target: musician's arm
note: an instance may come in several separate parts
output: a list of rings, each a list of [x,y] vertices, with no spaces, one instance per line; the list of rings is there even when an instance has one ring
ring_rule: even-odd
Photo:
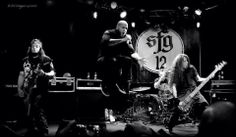
[[[54,70],[54,67],[52,61],[50,64],[51,71],[44,74],[48,77],[51,78],[55,76],[56,74]]]
[[[48,72],[46,72],[41,69],[40,68],[39,74],[40,76],[44,76],[49,78],[53,78],[56,74],[54,70],[54,67],[52,62],[51,61],[50,66],[51,70]]]
[[[107,37],[103,39],[107,39],[109,43],[108,45],[110,46],[114,46],[118,45],[122,43],[126,43],[131,47],[129,48],[134,48],[132,46],[132,42],[131,41],[132,37],[128,34],[125,34],[127,35],[123,38],[116,38],[118,39],[114,38],[110,38],[110,36],[104,36]]]
[[[176,84],[173,84],[172,89],[172,93],[175,99],[176,97],[177,99],[177,93]]]
[[[200,77],[201,76],[197,75],[198,82],[201,82],[207,80],[207,78],[211,79],[212,78],[216,75],[214,74],[212,74],[206,78]]]
[[[52,69],[50,72],[46,72],[45,74],[47,77],[51,77],[55,76],[55,73]]]
[[[131,57],[137,60],[140,67],[142,67],[146,65],[147,63],[146,59],[142,57],[136,52],[135,52],[131,54]]]
[[[154,82],[154,87],[155,89],[159,89],[161,85],[161,80],[162,82],[165,77],[165,75],[161,75],[158,81]]]
[[[197,81],[200,82],[207,80],[205,79],[207,78],[200,77],[198,74],[197,76]]]
[[[22,71],[20,71],[18,78],[17,85],[17,89],[19,97],[24,97],[23,85],[24,83],[24,72]]]
[[[119,39],[109,39],[110,44],[108,45],[111,46],[115,46],[119,44],[127,41],[125,38],[121,38]]]

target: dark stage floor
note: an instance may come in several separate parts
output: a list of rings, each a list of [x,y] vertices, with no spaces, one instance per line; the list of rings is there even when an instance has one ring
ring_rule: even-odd
[[[133,125],[133,129],[131,132],[134,136],[138,134],[146,134],[146,136],[151,136],[151,134],[149,130],[151,129],[156,132],[155,136],[159,136],[163,137],[174,136],[179,137],[194,136],[197,134],[198,130],[197,124],[187,123],[180,124],[175,126],[172,133],[169,133],[168,129],[163,125],[159,123],[156,123],[148,124],[141,121],[136,121],[129,123],[127,123],[119,121],[117,121],[110,123],[105,122],[94,124],[93,122],[93,125],[98,125],[101,129],[102,125],[107,133],[102,135],[100,134],[95,134],[95,132],[90,132],[90,135],[88,132],[88,136],[97,136],[95,137],[101,136],[103,137],[103,135],[110,137],[128,135],[124,133],[124,132],[128,124]],[[48,136],[52,137],[53,136],[69,136],[74,135],[79,137],[83,134],[77,133],[82,131],[83,130],[78,130],[80,126],[77,126],[75,129],[72,125],[71,128],[68,123],[64,128],[60,129],[59,128],[59,123],[62,121],[49,121],[49,132]],[[10,123],[12,124],[7,124],[5,125],[9,128],[7,131],[16,133],[16,134],[20,136],[24,136],[26,134],[27,130],[24,126],[16,126],[16,124]],[[77,122],[74,121],[76,120],[69,120],[66,122],[74,122],[78,125],[89,125],[90,124],[81,124]],[[60,131],[60,134],[56,135],[56,131]],[[90,129],[90,131],[96,131],[91,129]]]

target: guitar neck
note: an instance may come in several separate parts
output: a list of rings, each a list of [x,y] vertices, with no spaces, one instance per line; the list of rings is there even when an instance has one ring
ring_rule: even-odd
[[[198,87],[195,88],[193,92],[192,92],[190,96],[192,97],[195,96],[196,93],[209,81],[212,77],[213,75],[214,77],[215,73],[219,70],[215,69],[211,74],[209,74],[207,78],[203,81],[201,83]]]

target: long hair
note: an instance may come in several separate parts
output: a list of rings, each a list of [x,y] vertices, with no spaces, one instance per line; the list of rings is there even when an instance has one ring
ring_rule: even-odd
[[[38,53],[39,57],[45,56],[46,55],[44,50],[43,49],[42,42],[38,39],[35,39],[31,40],[30,44],[32,44],[28,47],[27,54],[30,58],[33,54],[31,50],[31,48],[33,44],[33,43],[37,42],[41,43],[41,45],[40,49]]]
[[[170,84],[170,86],[173,86],[173,82],[174,83],[182,82],[184,80],[184,76],[183,74],[185,70],[182,65],[185,58],[186,60],[187,58],[188,64],[187,68],[189,68],[190,64],[190,60],[188,56],[185,54],[180,54],[178,55],[177,55],[173,62],[171,69]]]

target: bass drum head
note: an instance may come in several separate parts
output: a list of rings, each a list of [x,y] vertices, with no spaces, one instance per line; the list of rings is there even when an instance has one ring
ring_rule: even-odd
[[[136,43],[137,51],[139,55],[147,60],[146,65],[144,66],[147,70],[158,74],[160,69],[169,69],[175,57],[179,54],[183,53],[184,51],[184,45],[182,40],[180,36],[175,31],[171,29],[167,29],[166,33],[165,31],[164,33],[161,29],[157,29],[152,28],[148,29],[142,33],[140,35],[138,38]]]

